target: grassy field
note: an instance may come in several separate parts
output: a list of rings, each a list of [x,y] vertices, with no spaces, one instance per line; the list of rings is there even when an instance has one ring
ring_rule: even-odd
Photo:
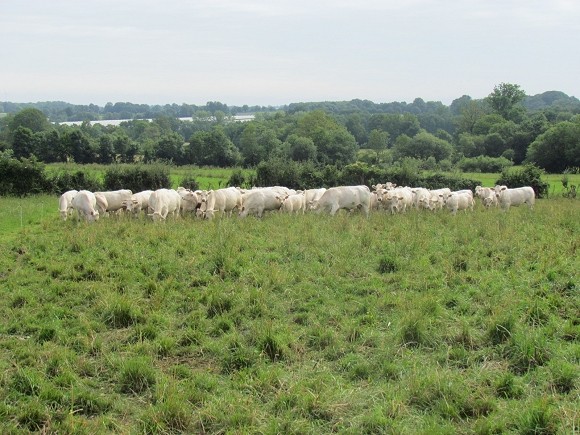
[[[259,219],[178,220],[156,225],[147,220],[103,219],[93,225],[59,219],[54,196],[20,200],[0,199],[1,210],[16,210],[15,224],[5,225],[7,215],[1,215],[0,264],[0,433],[88,433],[426,433],[517,433],[570,434],[579,432],[580,295],[579,286],[580,200],[559,199],[538,200],[535,210],[514,207],[507,213],[479,208],[472,213],[416,213],[392,216],[375,213],[368,220],[358,214],[288,216],[275,214]]]
[[[564,191],[562,180],[564,176],[563,174],[544,174],[542,178],[545,182],[549,183],[549,187],[548,191],[550,196],[561,196]],[[482,182],[482,186],[487,187],[493,187],[498,179],[499,179],[501,174],[487,173],[463,173],[462,175],[470,179],[480,180]],[[566,176],[568,180],[568,186],[573,185],[580,189],[580,174],[567,174]]]

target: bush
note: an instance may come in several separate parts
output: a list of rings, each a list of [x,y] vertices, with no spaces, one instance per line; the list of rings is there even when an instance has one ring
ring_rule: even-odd
[[[199,185],[192,175],[187,175],[180,179],[180,180],[178,184],[180,186],[190,190],[194,191],[199,189]]]
[[[106,170],[104,178],[104,188],[108,190],[129,189],[135,192],[146,190],[154,190],[162,188],[171,188],[171,182],[168,167],[160,164],[152,164],[150,165],[114,165]]]
[[[232,174],[227,182],[227,186],[230,187],[251,187],[245,185],[246,181],[245,177],[242,171],[243,170],[238,169],[232,172]]]
[[[0,195],[13,196],[24,196],[44,192],[48,189],[48,185],[45,172],[45,165],[37,160],[36,157],[15,159],[11,150],[3,152],[0,152]]]
[[[463,158],[457,163],[457,167],[464,172],[496,173],[501,172],[505,169],[512,166],[513,162],[504,157],[499,157],[480,156],[472,158]]]
[[[80,190],[99,191],[103,190],[103,184],[97,178],[79,170],[71,173],[66,171],[59,172],[49,177],[48,181],[51,193],[61,194],[70,190]]]
[[[306,162],[302,163],[290,160],[278,158],[274,158],[266,161],[263,161],[257,166],[255,184],[258,186],[272,186],[279,185],[294,189],[303,189],[316,188],[325,185],[329,187],[335,185],[336,168],[332,166],[328,166],[322,169],[316,166],[311,162]]]
[[[528,186],[532,187],[537,198],[542,198],[548,195],[549,184],[541,180],[542,175],[544,175],[544,171],[535,165],[528,164],[517,170],[508,171],[507,168],[503,170],[500,178],[495,183],[499,185],[505,185],[512,188]]]
[[[481,181],[466,178],[459,176],[453,176],[442,174],[434,174],[425,176],[419,178],[418,185],[429,189],[437,189],[447,187],[453,190],[461,190],[466,189],[475,190],[476,185],[482,185]]]

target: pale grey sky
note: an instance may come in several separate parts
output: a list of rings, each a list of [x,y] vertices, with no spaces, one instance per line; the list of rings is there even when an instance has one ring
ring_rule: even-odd
[[[211,100],[231,105],[281,105],[297,102],[366,99],[376,102],[411,101],[418,97],[447,104],[463,95],[484,98],[501,82],[517,83],[529,96],[555,89],[580,98],[580,0],[292,0],[0,0],[0,101],[29,102],[60,100],[76,104],[127,102],[151,104],[183,103],[202,105]]]

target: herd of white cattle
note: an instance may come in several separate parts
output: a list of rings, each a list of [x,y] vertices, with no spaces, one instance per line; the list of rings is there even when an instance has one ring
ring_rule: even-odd
[[[134,193],[130,190],[123,190],[96,192],[71,190],[64,193],[59,200],[60,217],[65,220],[76,211],[79,218],[93,223],[101,216],[112,214],[126,214],[137,217],[143,214],[151,217],[153,221],[164,221],[169,216],[175,217],[190,215],[204,219],[211,219],[217,214],[229,216],[236,211],[241,218],[251,215],[261,218],[265,212],[277,211],[289,213],[322,212],[334,215],[340,210],[361,210],[368,218],[370,211],[381,211],[392,214],[405,212],[411,209],[435,211],[445,209],[455,215],[460,210],[472,211],[477,197],[486,208],[499,207],[506,211],[512,206],[526,204],[532,209],[535,201],[534,190],[530,187],[510,188],[498,185],[493,188],[477,186],[474,192],[470,190],[452,191],[448,188],[431,190],[424,188],[398,187],[390,182],[371,186],[372,190],[365,186],[344,186],[298,191],[280,186],[246,189],[234,187],[205,191],[182,188],[150,190]]]

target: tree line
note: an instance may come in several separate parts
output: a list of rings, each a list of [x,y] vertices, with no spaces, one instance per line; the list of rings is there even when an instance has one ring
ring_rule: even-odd
[[[468,171],[495,172],[514,164],[532,163],[550,172],[562,172],[580,167],[580,101],[554,90],[530,98],[517,84],[500,83],[485,99],[477,100],[465,95],[446,106],[439,102],[425,102],[419,98],[410,103],[376,104],[362,99],[348,102],[297,103],[279,108],[254,108],[255,119],[248,122],[234,122],[230,115],[239,110],[214,101],[203,107],[177,107],[190,114],[190,121],[159,113],[151,120],[129,119],[118,126],[91,124],[88,119],[78,126],[55,123],[45,112],[35,107],[27,107],[0,118],[0,151],[10,152],[16,158],[35,157],[43,162],[114,163],[154,162],[159,161],[180,165],[192,164],[225,167],[241,166],[254,167],[272,161],[307,163],[322,167],[329,165],[340,167],[358,162],[384,168],[400,166],[409,159],[416,161],[419,169],[442,170],[462,169]],[[127,103],[117,109],[138,106],[143,112],[147,106]],[[106,113],[111,113],[115,106],[111,104]]]

